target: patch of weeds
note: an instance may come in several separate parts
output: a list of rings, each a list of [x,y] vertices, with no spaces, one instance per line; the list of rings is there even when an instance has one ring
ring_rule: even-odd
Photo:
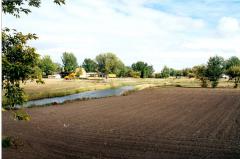
[[[2,142],[2,147],[5,148],[13,147],[18,148],[19,146],[23,146],[23,142],[19,137],[7,136],[5,137],[3,137]]]
[[[3,136],[2,142],[2,146],[3,148],[7,148],[11,146],[11,137],[6,137],[4,138]]]
[[[53,105],[59,105],[57,104],[59,103],[55,102],[50,103]]]
[[[122,93],[122,96],[126,96],[131,94],[137,91],[135,90],[127,90],[129,91],[124,91],[126,92]]]
[[[176,84],[175,87],[182,87],[182,85],[178,84]]]
[[[26,111],[22,110],[18,110],[14,112],[14,119],[21,120],[29,121],[30,120],[30,116]]]

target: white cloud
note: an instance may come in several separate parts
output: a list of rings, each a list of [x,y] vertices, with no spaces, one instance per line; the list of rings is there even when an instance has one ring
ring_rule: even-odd
[[[240,51],[238,45],[240,40],[238,34],[232,38],[226,37],[216,38],[214,35],[216,28],[209,28],[205,19],[197,19],[190,16],[184,16],[176,15],[144,7],[143,4],[149,1],[144,0],[134,0],[130,1],[126,0],[121,1],[105,0],[84,0],[80,1],[68,1],[66,5],[60,7],[46,1],[39,9],[33,9],[31,14],[20,19],[16,19],[10,16],[3,16],[3,26],[10,26],[24,32],[33,32],[37,33],[40,39],[31,43],[37,48],[39,53],[43,55],[48,54],[56,61],[61,62],[61,57],[62,52],[67,51],[74,52],[80,63],[87,57],[93,58],[98,54],[104,52],[115,52],[128,66],[138,60],[142,60],[154,65],[155,70],[159,71],[165,64],[175,68],[189,67],[195,64],[206,62],[209,56],[216,54],[225,56],[235,54]],[[234,18],[224,18],[220,21],[218,26],[219,30],[237,31],[236,26],[236,22]]]
[[[231,17],[224,17],[219,20],[218,29],[223,32],[225,33],[229,33],[230,31],[230,33],[239,31],[240,29],[240,25],[239,21],[235,18]]]

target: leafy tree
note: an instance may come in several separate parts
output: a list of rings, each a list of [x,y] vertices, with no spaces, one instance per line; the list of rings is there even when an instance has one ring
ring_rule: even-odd
[[[240,59],[238,57],[234,56],[230,57],[227,61],[226,59],[226,69],[227,71],[230,67],[235,66],[239,66],[240,64]]]
[[[37,67],[37,64],[39,56],[35,51],[35,49],[27,45],[27,41],[32,40],[38,39],[35,34],[29,34],[31,33],[25,35],[20,32],[17,32],[14,28],[11,34],[9,29],[3,29],[2,32],[2,78],[3,88],[5,91],[5,96],[7,99],[7,104],[11,110],[17,104],[21,105],[25,101],[24,94],[24,90],[20,86],[20,81],[24,82],[30,78],[34,78],[38,77],[39,78],[35,81],[39,83],[44,83],[41,78],[41,72],[39,67]],[[2,12],[6,14],[10,14],[18,18],[20,17],[20,13],[28,14],[31,10],[27,8],[23,8],[23,6],[39,7],[41,0],[2,0]],[[29,120],[30,118],[26,112],[23,116],[22,113],[14,112],[15,118],[21,120]],[[60,5],[65,3],[65,0],[54,0],[54,4],[55,3]]]
[[[226,71],[229,76],[232,78],[230,79],[234,79],[235,86],[233,87],[236,88],[237,88],[239,83],[240,83],[240,65],[234,65],[236,66],[232,66]]]
[[[190,68],[186,68],[182,70],[182,74],[184,77],[188,77],[190,73],[191,74],[192,73],[192,69]]]
[[[32,79],[38,75],[39,80],[37,81],[41,81],[41,77],[37,71],[37,64],[39,59],[39,55],[37,54],[35,49],[27,45],[27,41],[37,39],[37,36],[34,34],[27,34],[25,35],[15,30],[12,31],[8,29],[4,29],[2,32],[2,79],[3,87],[5,91],[5,95],[7,99],[7,104],[10,108],[14,108],[16,104],[21,105],[26,100],[24,96],[24,91],[20,86],[20,82],[25,82],[30,79]]]
[[[208,86],[207,79],[208,81],[207,74],[207,67],[204,65],[200,65],[198,66],[194,66],[193,69],[192,69],[195,76],[195,77],[201,81],[201,87],[205,87],[204,88]]]
[[[120,66],[117,73],[117,77],[128,77],[128,75],[129,67],[128,67],[123,64],[121,65]]]
[[[64,52],[62,56],[62,61],[64,69],[64,71],[70,73],[70,72],[74,72],[75,70],[78,66],[77,59],[73,53]]]
[[[140,72],[140,77],[143,78],[152,77],[152,75],[154,71],[153,67],[149,65],[148,64],[143,62],[144,61],[139,61],[137,62],[132,64],[132,69],[135,71]]]
[[[233,78],[231,74],[231,71],[229,71],[230,68],[234,66],[240,66],[240,59],[238,57],[234,56],[230,57],[227,61],[226,59],[225,66],[226,64],[225,68],[225,72],[230,78],[230,80]]]
[[[177,71],[175,69],[171,68],[169,70],[169,75],[172,76],[176,76]]]
[[[170,69],[166,66],[165,65],[161,72],[161,77],[164,78],[168,78],[170,75]],[[176,76],[176,72],[175,70],[175,74]]]
[[[115,54],[111,53],[102,53],[104,54],[100,54],[96,56],[96,60],[98,65],[98,70],[102,73],[104,73],[107,78],[107,75],[111,73],[116,74],[118,74],[123,64],[121,61]]]
[[[213,56],[215,57],[210,57],[209,62],[208,60],[206,74],[208,78],[211,82],[212,88],[213,88],[217,87],[219,80],[224,71],[224,60],[223,58],[218,56]]]
[[[156,73],[155,76],[155,78],[162,78],[161,73]]]
[[[44,56],[40,61],[39,66],[39,67],[45,75],[52,75],[55,71],[56,73],[57,67],[57,66],[52,60],[49,55]]]
[[[56,67],[56,72],[59,73],[61,72],[63,68],[62,68],[61,64],[57,63],[54,63]]]
[[[181,70],[176,70],[176,78],[179,77],[183,76],[183,71]]]
[[[155,77],[153,76],[154,70],[152,65],[148,65],[146,69],[146,76],[149,78]]]
[[[93,72],[97,71],[97,63],[93,60],[89,58],[85,58],[87,59],[84,59],[84,61],[82,65],[82,66],[85,70],[87,72]]]
[[[10,14],[18,18],[20,17],[20,13],[24,13],[27,14],[31,12],[32,11],[28,8],[24,8],[27,6],[31,7],[35,7],[39,8],[41,3],[41,0],[2,0],[2,11],[6,14]],[[53,2],[59,5],[64,4],[65,4],[65,0],[54,0]]]
[[[135,71],[131,69],[128,71],[128,77],[139,78],[140,78],[141,74],[140,72]]]

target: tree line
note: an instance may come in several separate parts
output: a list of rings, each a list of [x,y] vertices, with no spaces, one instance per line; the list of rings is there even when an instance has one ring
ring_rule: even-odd
[[[46,76],[51,75],[55,73],[60,73],[63,77],[75,72],[76,69],[80,67],[84,68],[86,72],[96,72],[100,74],[105,77],[106,77],[110,74],[116,74],[117,77],[125,77],[144,78],[148,78],[153,77],[153,66],[141,61],[134,63],[130,66],[125,66],[123,62],[113,53],[104,53],[97,55],[95,59],[87,58],[86,57],[81,65],[78,64],[76,56],[72,53],[68,52],[64,52],[62,55],[61,60],[62,58],[62,64],[56,63],[51,59],[49,55],[46,55],[39,59],[38,66],[40,69],[43,76]]]
[[[167,78],[171,76],[175,76],[177,78],[182,76],[186,77],[193,78],[193,77],[199,79],[201,82],[201,86],[204,87],[208,87],[209,83],[210,83],[213,88],[217,87],[219,80],[223,75],[227,75],[229,79],[234,81],[235,85],[234,87],[237,88],[239,83],[240,83],[240,60],[237,56],[233,56],[226,60],[224,60],[224,58],[220,56],[213,56],[215,57],[210,57],[207,63],[208,64],[197,65],[191,68],[187,68],[180,70],[176,70],[172,68],[169,68],[165,65],[161,72],[161,73],[154,74],[156,78]]]
[[[233,80],[235,84],[235,87],[238,87],[238,83],[240,82],[240,60],[238,57],[234,56],[226,60],[222,57],[218,56],[210,57],[206,65],[198,65],[191,68],[187,68],[179,70],[165,66],[163,68],[160,73],[154,73],[153,66],[145,62],[141,61],[134,63],[130,66],[125,66],[123,62],[113,53],[104,53],[97,55],[95,59],[85,58],[82,64],[78,66],[77,59],[73,53],[64,52],[62,56],[62,65],[55,63],[51,60],[50,56],[47,55],[42,58],[39,63],[39,67],[42,71],[44,75],[50,75],[56,72],[64,74],[62,75],[67,75],[75,71],[76,67],[82,67],[88,72],[97,72],[103,74],[104,76],[108,76],[108,74],[115,74],[119,77],[149,78],[163,78],[174,77],[179,78],[181,77],[196,78],[200,80],[202,84],[200,85],[203,87],[207,87],[209,82],[214,89],[218,84],[220,79],[224,74],[228,76],[230,80]]]

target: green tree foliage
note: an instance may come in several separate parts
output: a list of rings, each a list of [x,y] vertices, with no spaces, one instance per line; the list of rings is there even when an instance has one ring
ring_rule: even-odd
[[[14,108],[16,104],[21,105],[25,101],[23,89],[20,86],[20,82],[25,82],[30,79],[32,79],[37,76],[41,82],[41,77],[37,71],[37,64],[39,59],[39,55],[37,54],[35,49],[27,45],[27,41],[37,39],[36,34],[27,34],[25,35],[15,30],[12,31],[8,29],[4,29],[2,32],[2,79],[3,87],[5,91],[5,95],[7,99],[7,104],[10,108]]]
[[[177,70],[176,70],[172,68],[170,68],[169,71],[169,75],[172,76],[176,76]]]
[[[182,70],[182,74],[184,77],[188,77],[192,75],[189,74],[193,73],[191,68],[186,68]]]
[[[129,67],[126,67],[123,63],[121,66],[120,64],[119,70],[117,74],[117,77],[128,77],[128,75]]]
[[[207,73],[207,67],[204,65],[200,65],[198,66],[194,66],[192,70],[194,75],[195,75],[195,77],[201,81],[201,87],[205,87],[204,88],[208,86],[207,80],[208,82]]]
[[[62,68],[63,69],[60,63],[54,63],[56,67],[56,72],[58,73],[62,72]]]
[[[6,14],[10,14],[18,18],[20,17],[20,13],[24,13],[27,14],[31,12],[32,11],[28,8],[26,8],[27,6],[31,7],[35,7],[39,8],[41,3],[41,0],[2,0],[2,11]],[[65,4],[65,0],[54,0],[53,2],[59,5],[64,4]]]
[[[44,83],[41,78],[41,71],[39,67],[37,67],[38,60],[39,56],[36,52],[35,49],[27,45],[27,41],[32,40],[38,39],[35,34],[29,34],[31,33],[25,35],[20,32],[17,32],[14,28],[12,34],[9,29],[3,29],[2,32],[2,82],[3,88],[5,92],[5,97],[7,98],[6,103],[10,109],[14,108],[17,104],[21,105],[26,100],[24,96],[24,90],[20,86],[20,81],[24,82],[31,78],[38,78],[36,82],[40,83]],[[20,13],[24,13],[27,14],[31,12],[29,8],[23,8],[27,6],[34,7],[39,7],[41,0],[2,0],[2,12],[6,14],[10,14],[18,18],[20,17]],[[65,3],[65,0],[54,0],[54,3],[60,5]],[[25,115],[24,118],[18,118],[16,119],[23,120],[27,120],[31,118],[27,115]],[[19,116],[19,112],[14,112],[14,116],[17,117]]]
[[[226,59],[225,66],[226,64],[225,68],[225,72],[230,78],[231,80],[233,78],[231,74],[232,71],[229,71],[230,68],[234,66],[240,66],[240,59],[238,57],[234,56],[230,57],[227,61]]]
[[[226,67],[226,69],[227,71],[230,67],[235,66],[239,66],[240,64],[240,59],[238,57],[234,56],[230,57],[227,61],[226,59],[226,65],[225,63]]]
[[[154,71],[153,67],[152,66],[147,64],[147,63],[142,62],[144,61],[139,61],[137,62],[132,64],[132,69],[135,71],[140,72],[140,76],[141,78],[145,78],[152,77],[152,75]]]
[[[141,74],[140,72],[135,71],[131,69],[128,73],[128,77],[139,78],[140,78]]]
[[[232,79],[233,79],[235,84],[234,88],[237,88],[239,83],[240,83],[240,65],[235,65],[231,66],[230,68],[228,68],[226,72],[227,72],[227,73],[231,78]]]
[[[62,56],[62,61],[64,69],[64,71],[70,73],[70,72],[74,72],[75,70],[78,66],[77,59],[73,53],[64,52]]]
[[[222,57],[218,56],[213,56],[215,57],[210,57],[209,61],[208,59],[206,74],[208,78],[211,82],[211,84],[212,88],[213,88],[217,87],[219,80],[224,71],[224,59]]]
[[[181,70],[176,70],[176,77],[179,77],[183,76],[183,71]]]
[[[56,73],[57,67],[57,66],[52,60],[49,55],[44,56],[42,59],[41,59],[39,63],[39,67],[42,71],[44,74],[45,75],[52,75],[55,71]]]
[[[161,78],[168,78],[170,75],[170,68],[169,68],[166,66],[165,65],[161,72]],[[176,72],[174,69],[174,73],[176,76]]]
[[[82,65],[82,66],[85,70],[87,72],[96,72],[97,70],[97,63],[93,60],[89,58],[85,58],[87,59],[84,59],[84,61]]]
[[[98,69],[100,72],[105,74],[107,78],[107,75],[111,73],[115,74],[119,74],[119,73],[121,69],[122,66],[123,68],[123,64],[122,62],[115,54],[111,53],[102,53],[104,54],[100,54],[96,56],[96,60],[98,65]]]

